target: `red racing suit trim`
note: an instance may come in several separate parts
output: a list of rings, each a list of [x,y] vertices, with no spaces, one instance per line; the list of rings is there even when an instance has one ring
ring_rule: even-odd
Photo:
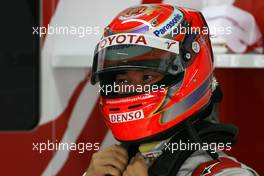
[[[224,157],[220,157],[219,160],[220,161],[214,160],[212,160],[201,164],[196,168],[192,174],[192,176],[212,176],[223,171],[223,170],[233,168],[241,168],[241,164],[237,162],[236,161],[229,158]]]

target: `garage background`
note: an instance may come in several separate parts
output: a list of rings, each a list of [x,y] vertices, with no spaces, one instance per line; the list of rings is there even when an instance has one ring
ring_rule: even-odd
[[[45,0],[40,2],[40,16],[41,26],[45,27],[49,25],[58,26],[90,26],[92,33],[83,37],[71,35],[65,35],[47,34],[41,38],[41,58],[40,111],[41,117],[36,127],[30,131],[12,131],[0,133],[0,174],[13,176],[20,175],[34,176],[39,175],[82,175],[88,166],[93,150],[82,153],[75,151],[60,151],[52,150],[41,153],[33,149],[33,143],[52,141],[69,143],[91,142],[89,143],[99,142],[103,148],[116,142],[112,137],[103,122],[97,106],[98,99],[97,88],[90,85],[90,70],[94,45],[101,36],[104,27],[115,15],[126,7],[142,3],[157,3],[162,2],[196,8],[200,10],[212,6],[225,5],[239,8],[253,16],[260,32],[264,35],[264,19],[263,14],[264,4],[262,0],[251,1],[241,0],[232,1],[228,0],[223,1],[217,0],[212,1],[156,0],[121,0],[96,1],[74,0]],[[264,105],[264,57],[262,51],[253,51],[250,44],[251,50],[240,53],[235,53],[228,50],[228,45],[221,48],[216,48],[215,52],[216,66],[215,72],[224,94],[224,99],[220,106],[220,120],[229,123],[233,123],[238,126],[240,130],[238,142],[230,153],[257,171],[260,175],[264,174],[262,162],[264,155],[264,134],[262,130],[264,121],[263,109]],[[239,23],[244,19],[237,19]],[[2,113],[1,118],[6,116]]]

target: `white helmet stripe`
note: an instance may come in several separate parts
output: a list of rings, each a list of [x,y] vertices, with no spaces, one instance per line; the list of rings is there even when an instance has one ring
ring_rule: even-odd
[[[179,54],[179,42],[174,40],[156,37],[157,36],[143,35],[145,34],[127,33],[120,33],[118,34],[113,35],[103,38],[98,44],[98,48],[97,52],[101,51],[101,50],[110,46],[121,45],[138,45],[150,47],[159,49],[167,51],[174,53]]]

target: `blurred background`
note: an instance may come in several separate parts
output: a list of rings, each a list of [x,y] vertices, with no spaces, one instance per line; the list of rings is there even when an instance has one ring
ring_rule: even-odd
[[[263,111],[264,103],[264,58],[263,51],[264,19],[264,1],[260,0],[131,0],[98,0],[94,1],[80,0],[45,0],[41,1],[27,0],[14,0],[2,4],[0,12],[3,25],[0,29],[2,35],[0,47],[0,110],[1,114],[0,129],[0,163],[1,175],[26,175],[30,176],[45,175],[82,175],[88,167],[91,155],[96,149],[90,149],[83,152],[76,150],[52,150],[38,151],[33,147],[38,143],[45,143],[49,142],[58,143],[100,143],[102,148],[116,143],[104,123],[98,108],[98,87],[90,85],[90,73],[94,47],[102,35],[103,29],[110,21],[116,15],[127,7],[143,3],[167,3],[201,10],[207,20],[211,33],[211,37],[215,58],[215,74],[225,96],[220,106],[220,121],[237,125],[239,129],[238,143],[234,146],[230,154],[256,170],[260,175],[264,174],[262,163],[264,155],[264,135],[263,131],[264,117]],[[230,27],[232,33],[228,34],[214,29],[221,27]]]

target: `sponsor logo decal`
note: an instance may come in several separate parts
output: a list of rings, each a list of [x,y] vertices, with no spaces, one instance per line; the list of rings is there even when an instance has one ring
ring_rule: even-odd
[[[159,49],[172,52],[178,54],[179,54],[179,42],[174,40],[166,39],[154,36],[146,35],[142,34],[126,33],[121,33],[119,34],[113,35],[103,38],[98,44],[97,52],[98,52],[105,48],[117,45],[138,45],[150,47]]]
[[[143,110],[139,110],[135,111],[132,111],[123,113],[109,114],[109,119],[111,123],[122,123],[136,120],[143,119],[144,117],[144,115]]]
[[[150,5],[140,5],[142,6],[133,7],[126,10],[122,12],[121,13],[118,18],[120,20],[124,20],[133,19],[146,15],[151,15],[154,11],[159,9],[160,8]]]
[[[128,9],[121,13],[119,17],[118,16],[119,20],[125,20],[129,19],[136,18],[145,14],[144,12],[146,11],[147,7],[145,6],[141,6],[137,7],[133,7]]]
[[[204,169],[201,175],[202,176],[203,176],[209,175],[213,172],[211,171],[214,166],[220,163],[221,162],[217,162],[215,163],[214,163],[204,168]]]
[[[147,45],[147,42],[144,36],[143,35],[129,34],[121,34],[119,35],[113,35],[103,39],[103,40],[100,41],[99,45],[99,49],[101,49],[110,46],[114,45],[129,44],[136,44]]]
[[[154,34],[158,37],[163,36],[168,33],[167,32],[167,31],[174,27],[183,17],[182,14],[178,13],[176,15],[175,13],[173,17],[170,21],[160,28],[154,31],[153,34]]]
[[[175,41],[171,41],[173,42],[170,41],[165,43],[167,44],[167,49],[171,49],[172,46],[177,44],[177,42]]]
[[[144,20],[140,19],[129,19],[122,22],[122,24],[124,24],[130,22],[138,22],[143,24],[149,27],[149,30],[153,29],[153,26],[151,25],[152,24]]]

